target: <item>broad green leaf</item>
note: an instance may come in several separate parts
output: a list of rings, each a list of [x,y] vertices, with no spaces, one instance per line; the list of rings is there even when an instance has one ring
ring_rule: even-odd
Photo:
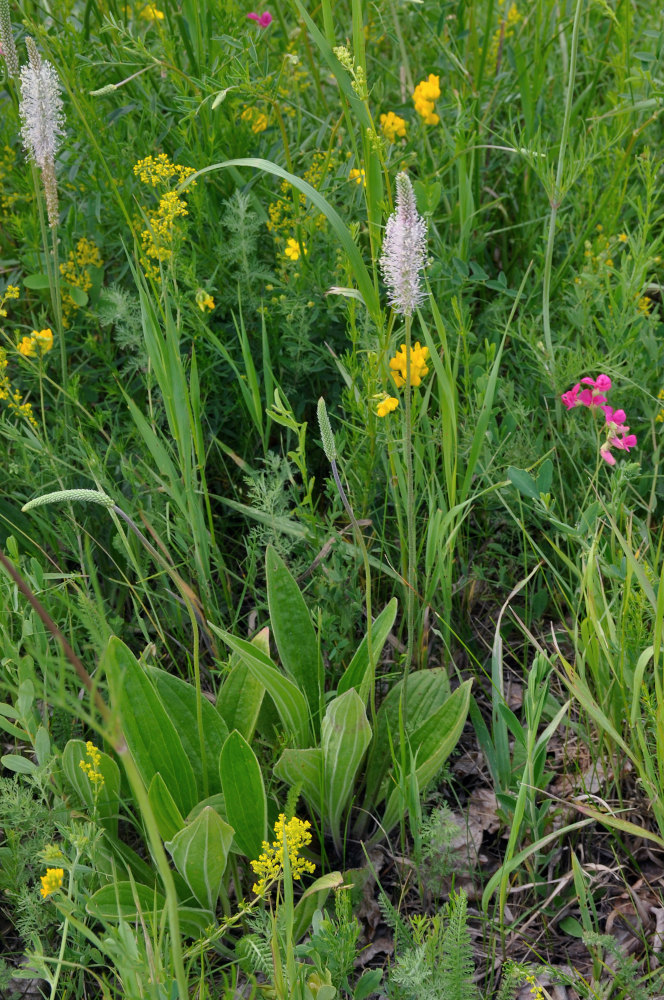
[[[253,676],[262,683],[274,701],[282,722],[288,734],[292,735],[299,746],[308,746],[310,742],[309,711],[305,697],[299,689],[292,681],[279,671],[271,659],[254,645],[246,640],[235,637],[210,623],[210,627],[225,641],[230,648],[238,653]]]
[[[156,773],[153,778],[148,789],[148,797],[162,840],[170,840],[185,826],[185,822],[176,805],[171,794],[160,773]]]
[[[415,775],[422,795],[429,783],[440,771],[443,765],[457,744],[467,717],[472,680],[468,679],[453,692],[443,705],[424,722],[411,736],[410,743],[416,763]],[[389,797],[383,819],[381,835],[394,827],[401,817],[404,807],[401,789],[396,786]]]
[[[369,687],[371,680],[369,672],[368,643],[368,636],[365,635],[346,670],[342,676],[337,689],[337,694],[340,695],[353,688],[357,691],[362,701],[366,704],[370,692]],[[385,642],[394,623],[397,611],[398,603],[396,598],[392,598],[372,624],[372,645],[374,664],[377,663]]]
[[[377,714],[376,729],[366,765],[365,808],[370,811],[384,799],[388,788],[387,777],[392,767],[392,747],[399,760],[400,756],[399,707],[404,683],[400,680],[388,693],[381,704]],[[409,673],[407,680],[407,731],[411,732],[418,727],[446,701],[450,694],[447,672],[441,667]]]
[[[263,841],[267,838],[267,801],[261,768],[255,754],[247,742],[238,731],[234,730],[227,738],[222,749],[219,764],[219,771],[228,821],[235,831],[235,843],[249,859],[257,859],[261,853]]]
[[[34,774],[38,769],[34,761],[29,758],[19,755],[11,754],[0,757],[0,762],[6,769],[15,773],[24,774]]]
[[[201,905],[214,912],[221,888],[228,857],[234,833],[233,828],[223,821],[214,809],[207,807],[195,819],[176,834],[174,838],[165,845],[170,852],[177,869],[186,881],[193,894]]]
[[[95,787],[80,766],[81,761],[89,762],[86,750],[86,744],[81,740],[69,740],[65,747],[62,756],[62,767],[69,786],[91,814],[95,813],[107,831],[117,837],[120,790],[120,770],[115,760],[101,750],[98,769],[104,780]]]
[[[523,496],[534,499],[538,499],[541,491],[534,480],[527,471],[516,468],[510,466],[507,471],[507,475],[510,481]]]
[[[154,666],[148,671],[163,705],[179,736],[184,750],[194,771],[199,800],[205,793],[197,722],[196,691],[193,685]],[[213,795],[221,790],[218,773],[218,762],[221,749],[228,734],[225,722],[208,699],[203,696],[201,705],[205,743],[205,764],[207,769],[208,793]]]
[[[23,285],[27,288],[34,290],[40,290],[49,288],[50,284],[48,276],[44,274],[33,274],[22,277]]]
[[[236,652],[231,659],[231,670],[217,697],[217,710],[224,720],[230,733],[234,728],[248,741],[252,741],[265,693],[265,686],[254,677]],[[250,641],[269,656],[269,629],[265,628]]]
[[[85,906],[89,914],[99,920],[113,922],[121,920],[133,922],[141,915],[148,924],[151,917],[155,917],[155,925],[159,925],[165,904],[165,898],[153,888],[136,882],[118,882],[103,887],[92,895]],[[178,906],[178,915],[181,929],[184,935],[190,938],[198,938],[214,921],[213,911],[184,906]]]
[[[169,717],[150,679],[127,646],[118,637],[111,637],[103,657],[103,665],[108,675],[113,698],[118,700],[114,707],[119,708],[126,742],[147,787],[156,773],[160,773],[171,793],[180,812],[185,816],[198,801],[194,773],[176,729]]]
[[[353,793],[357,773],[372,736],[363,701],[355,690],[352,689],[330,702],[321,726],[321,746],[323,757],[324,790],[326,811],[325,819],[330,828],[337,850],[342,848],[341,825],[342,817]]]
[[[301,792],[310,809],[320,817],[322,813],[322,802],[321,798],[323,781],[323,756],[320,748],[300,749],[288,749],[283,752],[274,769],[275,775],[290,786],[301,786]]]
[[[282,664],[286,672],[306,696],[312,720],[317,720],[320,712],[319,667],[319,655],[317,638],[310,615],[298,586],[291,574],[272,546],[268,546],[266,552],[266,568],[267,590],[271,627]]]

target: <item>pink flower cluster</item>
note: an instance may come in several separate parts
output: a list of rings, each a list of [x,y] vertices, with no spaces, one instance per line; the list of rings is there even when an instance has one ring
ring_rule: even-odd
[[[616,410],[607,404],[607,393],[611,388],[611,379],[602,373],[596,380],[589,377],[584,378],[561,397],[563,403],[569,410],[579,405],[601,409],[605,416],[605,427],[606,439],[600,450],[601,457],[611,466],[615,465],[616,461],[611,449],[615,449],[628,451],[637,445],[636,435],[628,433],[630,429],[626,424],[626,415],[623,409]]]
[[[260,28],[267,28],[271,23],[273,19],[271,14],[267,11],[260,15],[254,12],[247,13],[247,18],[256,21]]]

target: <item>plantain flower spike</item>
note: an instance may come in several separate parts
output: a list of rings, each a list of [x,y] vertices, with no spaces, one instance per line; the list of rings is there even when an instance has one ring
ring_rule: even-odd
[[[30,63],[21,67],[20,74],[21,97],[19,110],[22,122],[21,133],[24,147],[30,158],[41,170],[46,199],[47,211],[50,227],[56,227],[58,220],[58,197],[55,173],[55,158],[64,130],[64,119],[59,81],[54,67],[47,61],[42,62],[33,39],[28,37],[26,41]]]
[[[12,78],[19,78],[19,64],[18,57],[12,30],[9,6],[9,0],[0,0],[0,44],[6,65],[8,76]]]
[[[406,316],[411,316],[424,297],[421,282],[421,273],[426,263],[426,244],[427,224],[417,211],[415,196],[410,180],[405,172],[400,172],[396,180],[396,210],[388,219],[379,263],[388,292],[388,301],[395,311]]]

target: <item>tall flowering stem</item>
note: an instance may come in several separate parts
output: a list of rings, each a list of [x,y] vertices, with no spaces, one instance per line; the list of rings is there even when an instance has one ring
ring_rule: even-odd
[[[20,96],[19,113],[22,121],[21,132],[24,148],[32,164],[38,198],[40,222],[52,301],[60,344],[62,386],[66,402],[67,378],[66,350],[63,333],[62,310],[56,229],[58,222],[58,194],[55,167],[55,157],[64,134],[64,119],[59,80],[54,67],[47,61],[41,59],[33,39],[29,37],[25,39],[30,61],[20,69]],[[47,217],[52,236],[52,257],[49,251],[49,243],[36,174],[37,167],[40,171],[45,196]]]
[[[404,395],[404,451],[407,487],[407,588],[406,597],[407,619],[407,652],[404,673],[406,677],[412,663],[415,643],[415,603],[417,550],[416,545],[412,433],[412,315],[423,299],[422,272],[426,263],[426,222],[418,213],[413,188],[407,175],[403,171],[396,178],[396,209],[387,222],[380,263],[380,267],[388,290],[388,301],[394,310],[405,317],[405,352],[406,358]],[[403,684],[403,724],[406,719],[406,683]]]

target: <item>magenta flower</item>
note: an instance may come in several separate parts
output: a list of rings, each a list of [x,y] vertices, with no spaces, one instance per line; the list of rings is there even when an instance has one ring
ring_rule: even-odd
[[[611,449],[624,450],[628,452],[637,445],[636,435],[628,433],[630,429],[626,422],[626,412],[622,409],[615,409],[607,403],[606,393],[612,388],[611,378],[601,373],[596,379],[585,377],[571,389],[561,396],[563,404],[569,409],[581,405],[602,410],[605,416],[605,425],[604,430],[606,437],[600,448],[600,454],[603,460],[612,467],[617,463]],[[582,389],[582,385],[587,387]]]
[[[273,19],[271,14],[267,11],[260,15],[254,11],[247,14],[247,18],[256,21],[260,28],[267,28],[271,23]]]
[[[611,387],[611,379],[606,375],[599,375],[596,380],[586,376],[570,390],[561,396],[562,401],[567,408],[571,409],[578,405],[591,406],[603,406],[607,402],[605,394]],[[581,384],[589,386],[589,388],[581,389]]]
[[[567,392],[561,395],[561,399],[564,405],[569,409],[573,408],[578,405],[578,401],[577,397],[580,390],[580,383],[577,383],[574,387]]]

